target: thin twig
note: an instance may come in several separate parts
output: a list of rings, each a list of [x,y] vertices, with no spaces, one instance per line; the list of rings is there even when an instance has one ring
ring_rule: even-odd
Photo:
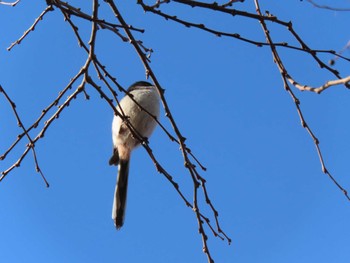
[[[318,87],[313,87],[306,85],[302,85],[298,83],[287,74],[286,73],[286,77],[289,82],[294,86],[300,90],[303,91],[310,91],[319,94],[324,91],[330,87],[340,85],[344,85],[348,87],[349,89],[350,85],[350,76],[340,79],[332,80],[328,81],[322,85]]]
[[[350,8],[339,8],[326,5],[321,5],[316,3],[315,1],[311,0],[305,0],[308,2],[313,5],[313,6],[318,8],[330,10],[335,11],[350,11]]]
[[[287,72],[281,59],[275,47],[267,26],[263,18],[260,23],[264,32],[267,41],[270,45],[271,51],[275,62],[281,74],[285,89],[290,95],[296,107],[301,123],[302,127],[306,129],[313,141],[318,155],[321,166],[322,172],[326,174],[338,188],[338,189],[342,191],[346,198],[350,201],[350,197],[348,194],[347,190],[342,187],[326,168],[325,164],[319,144],[319,141],[305,120],[302,111],[300,107],[300,102],[298,98],[294,94],[288,84],[289,78]],[[261,15],[261,12],[258,0],[254,0],[257,14]]]
[[[207,242],[207,236],[203,227],[203,222],[201,219],[201,214],[199,208],[197,199],[198,195],[197,189],[200,184],[197,179],[194,172],[196,168],[191,162],[188,157],[186,149],[185,139],[180,132],[175,121],[172,116],[164,96],[164,91],[161,87],[155,75],[149,65],[147,59],[141,49],[138,43],[135,39],[131,32],[125,28],[124,30],[128,37],[130,42],[134,47],[141,60],[144,65],[147,77],[148,75],[153,81],[158,90],[164,108],[167,116],[178,138],[180,145],[180,149],[182,153],[184,159],[184,163],[190,174],[193,181],[194,190],[193,191],[193,211],[195,212],[198,224],[199,229],[199,233],[201,234],[203,245],[203,251],[207,256],[208,262],[213,262],[213,258],[211,256]],[[115,4],[113,0],[104,0],[109,4],[115,15],[121,24],[126,24],[121,14]]]
[[[43,18],[46,13],[53,10],[53,9],[51,5],[46,7],[46,8],[39,16],[29,28],[29,29],[25,31],[23,35],[9,46],[7,49],[8,51],[12,51],[11,50],[15,45],[19,45],[31,31],[34,31],[36,26]]]
[[[45,183],[48,188],[49,184],[44,175],[39,165],[36,152],[35,149],[35,144],[24,125],[16,109],[16,105],[10,98],[1,85],[0,86],[0,93],[3,93],[6,99],[9,103],[13,111],[17,121],[18,125],[23,131],[27,138],[29,142],[26,147],[26,149],[27,153],[30,148],[32,152],[36,169],[36,170],[41,176]],[[8,172],[12,170],[11,168],[10,170],[2,172],[1,174],[0,181],[5,177]],[[21,161],[17,161],[13,166],[13,168],[15,167],[19,167]]]
[[[5,5],[12,6],[13,7],[17,5],[20,1],[21,0],[18,0],[14,2],[8,2],[0,1],[0,4]]]

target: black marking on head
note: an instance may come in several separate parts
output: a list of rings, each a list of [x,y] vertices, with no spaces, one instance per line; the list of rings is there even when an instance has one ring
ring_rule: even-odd
[[[136,89],[141,86],[144,87],[149,87],[154,86],[150,83],[145,81],[139,81],[137,82],[136,82],[129,87],[127,91],[128,92],[130,92]]]

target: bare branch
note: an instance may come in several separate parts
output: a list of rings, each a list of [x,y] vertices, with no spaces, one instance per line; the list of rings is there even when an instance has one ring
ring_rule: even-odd
[[[306,129],[313,141],[315,145],[323,173],[325,173],[333,182],[338,188],[338,189],[342,191],[346,198],[350,201],[350,197],[347,192],[337,181],[330,173],[326,168],[322,154],[319,144],[319,141],[305,120],[302,111],[300,107],[300,102],[298,98],[294,94],[288,84],[291,78],[288,74],[286,69],[274,45],[267,26],[264,20],[261,20],[260,23],[262,27],[266,37],[267,42],[270,44],[271,51],[275,62],[281,74],[285,89],[290,95],[296,107],[301,123],[302,127]],[[261,16],[261,11],[260,6],[258,0],[254,0],[256,8],[257,13]],[[291,81],[294,83],[296,82]]]
[[[303,91],[309,91],[314,92],[319,94],[330,87],[340,85],[344,85],[349,88],[350,88],[350,76],[341,79],[331,80],[326,82],[326,83],[319,87],[313,87],[306,85],[302,85],[298,83],[294,80],[287,74],[286,73],[286,77],[289,82],[294,86],[300,90]]]
[[[92,14],[83,11],[78,7],[60,0],[46,0],[48,6],[21,37],[9,46],[8,50],[21,43],[36,27],[48,11],[57,10],[62,13],[63,17],[74,34],[80,47],[86,52],[86,60],[80,69],[52,102],[44,108],[35,121],[26,129],[17,113],[14,102],[10,99],[2,87],[0,89],[11,106],[22,131],[1,157],[3,161],[23,139],[27,137],[28,143],[15,163],[2,173],[0,181],[15,168],[20,166],[22,161],[31,150],[33,154],[34,162],[37,172],[41,174],[46,184],[48,184],[40,168],[35,150],[35,144],[44,137],[45,133],[59,117],[80,94],[84,94],[86,99],[89,99],[90,89],[96,92],[109,107],[114,114],[122,118],[134,137],[139,141],[152,160],[157,171],[164,175],[183,201],[186,206],[193,210],[202,240],[203,250],[209,262],[215,262],[209,250],[207,230],[214,236],[227,241],[230,245],[231,240],[222,229],[219,223],[218,212],[209,196],[206,181],[198,171],[197,164],[202,170],[206,169],[195,156],[186,143],[186,139],[181,132],[174,118],[166,100],[165,93],[150,65],[153,50],[145,45],[140,39],[135,38],[134,33],[143,33],[144,30],[127,24],[117,6],[114,0],[103,0],[116,17],[116,22],[99,19],[99,13],[101,1],[93,0]],[[350,58],[342,56],[342,52],[337,53],[332,50],[312,49],[294,29],[292,22],[282,20],[268,12],[261,12],[259,1],[255,0],[256,13],[230,8],[235,4],[245,0],[236,0],[220,1],[223,3],[180,0],[154,0],[154,5],[147,5],[141,0],[136,1],[145,11],[190,28],[196,28],[219,37],[223,36],[248,43],[260,47],[268,47],[279,70],[284,88],[292,99],[301,122],[302,127],[305,128],[314,143],[322,170],[343,193],[350,200],[348,193],[330,173],[326,167],[319,145],[319,141],[305,119],[298,99],[292,91],[293,86],[299,90],[320,93],[333,86],[340,85],[350,88],[350,77],[341,76],[339,72],[324,61],[320,54],[328,54],[344,61],[350,62]],[[193,181],[192,199],[187,197],[173,177],[157,159],[150,146],[147,138],[143,138],[140,134],[132,125],[122,109],[118,110],[115,106],[119,104],[118,93],[124,93],[138,104],[128,92],[119,83],[117,79],[98,57],[96,53],[97,38],[101,29],[118,36],[120,41],[130,43],[144,66],[146,78],[150,78],[158,90],[167,119],[171,126],[169,130],[154,116],[140,106],[140,108],[150,115],[158,124],[171,141],[179,145],[185,168]],[[243,17],[260,23],[266,41],[262,41],[257,38],[249,38],[228,30],[220,30],[190,19],[181,18],[164,10],[166,5],[186,6],[190,9],[201,10],[209,10],[221,15],[232,17]],[[318,88],[307,84],[303,85],[297,82],[288,70],[279,54],[280,49],[301,52],[312,58],[314,62],[333,77]],[[274,42],[269,31],[271,23],[283,29],[291,38],[292,42]],[[84,35],[80,35],[76,20],[91,22],[89,41],[84,41]],[[201,197],[204,197],[205,203],[211,212],[215,223],[210,221],[209,217],[202,213]],[[19,1],[13,2],[0,2],[0,4],[15,6]],[[30,136],[36,131],[36,138]],[[42,129],[35,131],[40,124]],[[314,1],[308,0],[315,5]]]
[[[14,2],[8,2],[0,1],[0,4],[5,5],[12,6],[13,7],[17,5],[20,1],[21,0],[18,0]]]
[[[34,22],[30,28],[24,32],[24,34],[17,40],[10,45],[7,49],[8,51],[12,51],[11,50],[15,45],[19,45],[23,40],[30,32],[35,30],[36,25],[41,21],[46,13],[53,10],[52,6],[47,6],[46,8],[39,16]]]
[[[193,181],[194,190],[193,201],[193,211],[195,212],[197,220],[200,234],[202,235],[203,251],[207,256],[208,262],[213,262],[207,243],[207,236],[203,227],[203,222],[201,219],[201,215],[199,207],[197,198],[198,194],[197,190],[199,185],[200,185],[196,176],[195,167],[191,162],[189,158],[186,150],[185,137],[183,137],[171,113],[165,98],[164,95],[164,91],[161,87],[147,60],[147,58],[141,49],[138,43],[135,39],[130,30],[129,31],[125,26],[124,30],[128,37],[130,42],[134,47],[145,68],[146,76],[150,76],[158,90],[160,96],[167,116],[178,138],[180,145],[180,149],[182,153],[184,160],[185,166],[188,170],[190,174]],[[126,23],[113,0],[105,0],[110,6],[114,13],[116,17],[122,25],[126,25]]]
[[[340,57],[341,59],[341,54],[345,51],[350,49],[350,41],[348,41],[348,42],[342,50],[338,52],[339,53],[335,55],[334,58],[329,61],[329,63],[332,67],[335,63],[337,59],[338,60]]]
[[[312,0],[305,0],[308,2],[313,5],[313,6],[318,8],[330,10],[335,11],[350,11],[350,8],[339,8],[325,5],[321,5]]]
[[[22,121],[16,109],[16,105],[10,98],[0,84],[0,93],[3,93],[6,99],[9,103],[12,109],[17,120],[18,125],[23,131],[27,138],[29,142],[27,145],[25,152],[28,152],[30,148],[32,150],[33,156],[35,164],[36,170],[41,176],[45,183],[48,188],[49,184],[44,175],[41,169],[40,169],[35,148],[35,144],[28,132],[28,131],[24,126]],[[0,181],[13,169],[20,166],[21,160],[25,157],[21,158],[7,170],[1,173]],[[0,159],[3,160],[2,156]]]

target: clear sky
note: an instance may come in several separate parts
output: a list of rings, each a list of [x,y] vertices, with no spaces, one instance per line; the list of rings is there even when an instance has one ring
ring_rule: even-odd
[[[208,229],[209,245],[215,262],[264,263],[349,262],[350,203],[322,171],[313,142],[301,125],[294,104],[286,91],[268,48],[260,48],[234,39],[222,38],[194,29],[189,29],[144,12],[134,1],[124,1],[119,7],[128,23],[146,30],[144,34],[134,35],[154,50],[151,65],[166,93],[168,103],[188,145],[208,170],[203,172],[211,199],[218,210],[221,226],[232,239],[231,245],[213,237]],[[131,164],[127,212],[124,227],[118,232],[113,226],[111,212],[117,169],[107,165],[112,152],[111,127],[113,113],[92,87],[86,87],[91,100],[79,96],[54,123],[36,146],[40,166],[50,183],[47,189],[35,168],[31,154],[0,183],[0,234],[1,262],[127,262],[206,262],[194,213],[185,205],[169,182],[156,169],[145,151],[141,148],[134,152]],[[86,55],[78,46],[75,37],[59,11],[49,13],[22,43],[9,52],[5,49],[28,28],[45,7],[45,0],[38,3],[23,0],[16,8],[0,5],[0,83],[16,103],[18,111],[27,127],[37,119],[41,112],[78,71],[85,61]],[[350,191],[350,140],[349,131],[350,91],[341,86],[331,88],[320,95],[293,90],[300,100],[305,118],[319,139],[327,167],[343,186]],[[292,20],[295,29],[312,48],[341,50],[349,40],[349,13],[317,9],[304,1],[261,1],[261,7],[285,21]],[[144,69],[130,44],[120,42],[119,38],[101,30],[97,40],[97,53],[100,59],[125,87],[137,80],[145,80]],[[264,37],[258,23],[245,18],[218,16],[194,9],[167,5],[165,9],[172,13],[220,29],[263,41]],[[176,144],[171,142],[158,127],[149,142],[157,158],[174,177],[188,198],[192,198],[192,184]],[[281,53],[291,74],[302,84],[320,85],[332,77],[307,56],[291,50],[285,50]],[[4,152],[21,132],[6,100],[0,93],[0,155]],[[25,140],[0,164],[0,171],[7,169],[25,150]],[[291,41],[288,31],[270,23],[273,38],[282,41]],[[340,62],[335,65],[345,77],[349,73],[349,63]],[[254,12],[252,0],[237,4],[237,8]],[[79,22],[81,32],[88,40],[89,24]],[[102,14],[106,17],[113,17],[108,9],[103,7]],[[171,127],[163,113],[160,120],[167,127]],[[90,9],[90,1],[85,1],[85,11]],[[204,213],[211,217],[210,210],[204,209]],[[322,55],[326,61],[333,57]]]

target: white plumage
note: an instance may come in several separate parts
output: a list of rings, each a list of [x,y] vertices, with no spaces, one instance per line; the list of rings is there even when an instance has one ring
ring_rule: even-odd
[[[112,127],[112,136],[114,152],[109,162],[112,165],[118,165],[118,178],[115,191],[112,214],[112,218],[118,230],[123,225],[124,221],[127,193],[127,189],[129,169],[130,158],[132,150],[136,148],[141,142],[136,138],[122,119],[120,116],[114,116]],[[143,81],[139,81],[130,86],[128,91],[132,98],[127,95],[122,99],[117,107],[118,112],[125,115],[136,132],[135,133],[140,135],[143,138],[149,138],[154,130],[157,123],[154,118],[159,119],[159,96],[155,87],[150,83]],[[139,105],[135,104],[134,99]]]

